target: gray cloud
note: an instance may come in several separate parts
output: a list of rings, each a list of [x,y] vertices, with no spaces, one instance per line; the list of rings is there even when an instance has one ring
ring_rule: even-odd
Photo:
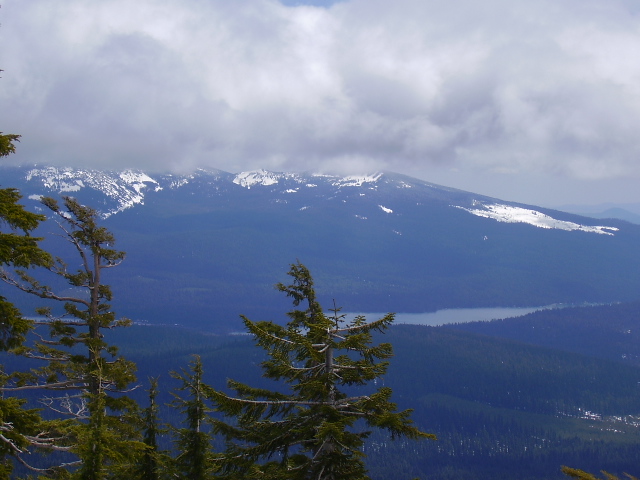
[[[4,46],[0,98],[3,131],[22,133],[19,160],[45,163],[183,170],[202,165],[237,171],[261,167],[275,169],[357,170],[385,168],[428,177],[433,171],[475,171],[498,175],[547,175],[584,180],[640,177],[640,136],[635,132],[640,120],[640,13],[634,2],[622,0],[489,0],[485,2],[430,0],[352,0],[319,7],[284,5],[274,0],[140,0],[68,1],[62,2],[5,0],[0,38]]]

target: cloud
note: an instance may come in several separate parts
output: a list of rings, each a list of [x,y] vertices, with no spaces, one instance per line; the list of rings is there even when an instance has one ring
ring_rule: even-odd
[[[103,0],[69,0],[62,2],[9,0],[3,3],[0,39],[4,46],[0,98],[4,130],[23,134],[18,159],[43,163],[186,170],[201,165],[236,171],[262,167],[272,169],[359,170],[384,168],[411,173],[436,165],[494,172],[551,174],[582,179],[640,176],[640,136],[636,132],[640,117],[640,15],[633,2],[622,0],[569,0],[563,1],[488,0],[484,2],[432,0],[351,0],[326,7],[284,5],[274,0]]]

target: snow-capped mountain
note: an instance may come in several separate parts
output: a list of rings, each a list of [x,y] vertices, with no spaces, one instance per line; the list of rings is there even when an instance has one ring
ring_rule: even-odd
[[[562,302],[607,302],[637,298],[640,287],[640,227],[619,220],[600,220],[502,200],[441,186],[391,172],[346,176],[306,173],[282,173],[260,170],[235,174],[216,170],[199,170],[189,175],[159,175],[131,170],[116,172],[46,167],[0,169],[1,186],[19,188],[25,204],[37,209],[40,196],[70,195],[101,212],[106,226],[114,231],[120,247],[128,252],[127,261],[112,274],[117,301],[126,315],[164,322],[225,324],[241,313],[260,319],[288,308],[270,286],[283,279],[288,264],[298,259],[310,267],[326,306],[334,299],[348,311],[384,311],[415,312],[454,307],[507,306],[534,306]]]
[[[282,202],[288,202],[290,194],[296,194],[320,187],[323,192],[329,191],[329,197],[339,194],[342,189],[359,188],[358,196],[365,196],[383,186],[390,186],[400,189],[427,189],[453,194],[456,190],[413,179],[401,179],[395,174],[376,173],[369,175],[338,176],[321,174],[308,174],[273,172],[262,170],[243,172],[233,175],[225,172],[200,170],[190,175],[158,175],[154,178],[147,173],[130,169],[121,172],[51,167],[35,167],[28,170],[24,176],[27,186],[26,190],[41,189],[41,192],[28,194],[32,200],[38,200],[40,195],[103,196],[96,207],[105,218],[144,203],[147,195],[166,190],[175,190],[205,181],[213,191],[228,190],[232,184],[248,189],[268,187],[271,193],[280,194]],[[471,196],[465,192],[458,192],[456,203],[449,205],[478,216],[509,223],[524,223],[547,229],[575,230],[600,234],[613,235],[619,228],[600,225],[584,225],[570,221],[557,219],[536,209],[520,207],[510,202],[501,202],[481,196]],[[383,212],[391,214],[393,209],[379,205]]]
[[[116,207],[101,210],[104,218],[114,214],[120,212],[137,204],[143,203],[145,194],[149,190],[158,191],[162,188],[157,181],[140,171],[128,170],[120,172],[109,172],[92,170],[50,167],[33,168],[28,171],[25,178],[28,183],[32,183],[43,188],[47,195],[54,194],[74,196],[83,189],[97,192],[115,203]],[[31,199],[38,199],[40,194],[30,194]]]

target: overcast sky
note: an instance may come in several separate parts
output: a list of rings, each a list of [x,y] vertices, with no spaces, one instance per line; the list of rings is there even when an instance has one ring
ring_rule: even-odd
[[[0,131],[24,135],[13,161],[105,168],[141,168],[150,171],[188,171],[196,167],[213,167],[235,172],[257,169],[359,173],[390,170],[450,186],[515,201],[547,206],[575,203],[640,202],[640,2],[633,0],[352,0],[333,2],[326,0],[66,0],[5,0],[0,11]]]

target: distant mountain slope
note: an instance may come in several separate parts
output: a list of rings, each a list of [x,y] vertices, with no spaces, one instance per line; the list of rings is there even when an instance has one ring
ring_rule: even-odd
[[[558,207],[559,210],[570,212],[584,216],[601,219],[614,218],[623,220],[640,225],[640,204],[610,204],[594,205],[589,206],[583,205],[567,205],[563,207]]]
[[[274,318],[289,309],[271,286],[282,280],[288,264],[299,259],[313,271],[325,306],[334,300],[348,311],[382,311],[419,312],[451,307],[526,306],[565,302],[636,300],[640,291],[640,227],[616,219],[603,222],[557,211],[513,203],[433,184],[402,175],[390,173],[344,177],[327,175],[267,172],[262,170],[237,174],[199,170],[190,175],[155,175],[132,171],[106,172],[41,167],[1,170],[2,185],[18,187],[25,196],[25,203],[36,208],[38,195],[70,194],[101,211],[129,258],[122,266],[109,272],[119,313],[157,323],[179,323],[231,330],[239,329],[238,313],[255,318]],[[55,226],[46,226],[43,233],[54,232]]]
[[[543,310],[520,317],[486,322],[475,322],[446,326],[448,328],[525,342],[531,344],[602,358],[640,367],[640,301],[621,304],[590,306]]]
[[[586,215],[588,216],[592,216],[595,218],[616,218],[624,220],[636,224],[640,224],[640,215],[629,211],[622,208],[611,208],[598,213],[594,215]]]

